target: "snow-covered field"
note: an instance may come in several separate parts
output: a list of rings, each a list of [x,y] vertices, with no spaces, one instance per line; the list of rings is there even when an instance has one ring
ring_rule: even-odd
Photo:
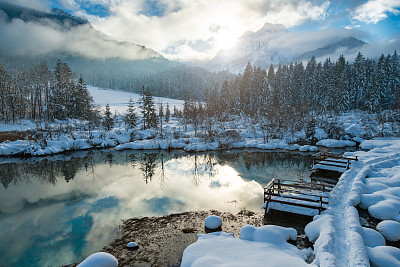
[[[138,107],[138,100],[142,97],[138,94],[130,92],[113,90],[108,89],[104,89],[88,85],[87,87],[96,105],[100,105],[103,110],[108,102],[109,106],[110,104],[110,109],[113,114],[116,112],[122,114],[126,112],[130,97],[134,102],[136,107]],[[172,113],[172,111],[174,106],[179,109],[181,109],[183,105],[184,101],[175,99],[160,97],[154,97],[154,101],[157,106],[162,103],[164,107],[169,104]]]

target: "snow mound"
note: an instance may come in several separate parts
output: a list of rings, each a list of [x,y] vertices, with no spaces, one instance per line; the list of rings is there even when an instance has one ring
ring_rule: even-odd
[[[325,139],[324,139],[316,143],[317,146],[322,146],[330,148],[340,148],[347,147],[356,146],[356,143],[352,141],[346,140]]]
[[[300,266],[309,266],[302,257],[309,253],[309,251],[301,251],[296,247],[286,242],[280,244],[267,242],[256,242],[233,237],[233,234],[229,234],[224,232],[217,232],[205,235],[198,235],[198,241],[192,244],[185,249],[182,259],[181,267],[214,266],[280,266],[285,267]],[[257,227],[254,231],[258,233]]]
[[[213,215],[209,215],[205,220],[205,227],[209,229],[216,229],[222,226],[222,219],[220,217]]]
[[[386,245],[385,239],[378,231],[368,228],[362,227],[362,235],[364,242],[365,246],[369,247],[384,246]]]
[[[386,239],[390,241],[399,241],[400,239],[400,223],[396,221],[388,220],[386,220],[381,222],[377,225],[377,229],[385,238]]]
[[[380,201],[376,204],[369,207],[368,210],[371,216],[378,219],[383,220],[394,220],[400,222],[400,216],[399,212],[400,206],[400,202],[391,199],[387,200]]]
[[[311,152],[316,152],[318,151],[318,147],[314,146],[306,145],[299,147],[299,151],[304,152],[310,151]]]
[[[297,240],[297,231],[293,228],[287,228],[274,225],[268,225],[262,226],[257,228],[251,225],[246,225],[242,227],[239,233],[240,239],[245,240],[263,242],[267,242],[271,243],[280,244],[286,243],[287,240]]]
[[[98,252],[93,254],[86,258],[83,262],[78,265],[78,267],[116,267],[118,266],[118,262],[116,258],[112,255],[108,253],[102,252]]]
[[[383,267],[396,266],[400,266],[400,249],[394,247],[388,246],[376,246],[378,247],[368,248],[367,246],[367,250],[370,261],[371,262],[373,266]]]

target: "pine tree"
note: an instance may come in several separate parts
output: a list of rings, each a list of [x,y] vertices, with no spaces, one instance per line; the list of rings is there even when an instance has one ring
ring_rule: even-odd
[[[391,91],[394,96],[393,105],[393,109],[400,109],[400,62],[397,53],[396,49],[392,57],[392,74]]]
[[[90,94],[81,75],[77,84],[74,88],[74,90],[70,93],[69,102],[67,106],[69,110],[68,111],[68,115],[69,113],[71,118],[77,118],[89,120],[92,116],[93,110],[93,99]]]
[[[136,127],[137,125],[137,121],[138,119],[135,111],[134,104],[132,97],[130,97],[128,107],[127,113],[125,116],[125,126],[126,130],[132,129]]]
[[[158,124],[158,121],[157,116],[155,110],[155,106],[153,98],[148,88],[145,90],[143,85],[141,98],[139,101],[140,109],[141,109],[143,125],[143,130],[148,129],[153,127],[156,128]]]
[[[68,107],[71,95],[75,90],[75,85],[73,79],[73,75],[71,70],[67,64],[63,62],[59,59],[56,64],[54,71],[55,82],[50,95],[50,106],[52,117],[52,119],[64,119],[69,117],[69,109]]]
[[[250,112],[249,108],[250,100],[249,94],[251,94],[251,85],[253,74],[253,69],[250,63],[251,62],[248,62],[245,69],[240,83],[239,92],[239,99],[241,111],[247,114],[251,113]]]
[[[106,107],[106,109],[104,115],[102,124],[106,131],[110,131],[114,126],[114,120],[111,113],[109,104],[107,102]]]
[[[168,124],[171,114],[171,112],[169,107],[169,103],[167,103],[165,115],[165,119]]]

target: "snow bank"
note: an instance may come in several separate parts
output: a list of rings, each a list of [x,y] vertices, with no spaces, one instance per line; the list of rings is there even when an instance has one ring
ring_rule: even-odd
[[[360,160],[352,163],[351,168],[340,177],[339,181],[331,193],[328,207],[324,214],[314,217],[314,221],[307,225],[305,231],[311,242],[315,242],[314,249],[315,259],[314,264],[321,266],[371,266],[400,266],[400,249],[385,245],[387,240],[400,238],[400,213],[400,156],[399,152],[400,140],[376,140],[363,143],[372,148],[369,152],[362,151],[347,153],[345,155],[358,156]],[[378,225],[377,230],[361,227],[356,205],[368,209],[371,216],[384,220]]]
[[[340,148],[347,147],[356,146],[356,143],[352,141],[348,140],[343,140],[327,139],[323,139],[316,143],[317,146],[322,146],[330,148]]]
[[[108,253],[102,252],[98,252],[93,254],[86,258],[83,262],[78,265],[78,267],[116,267],[118,266],[118,262],[116,258],[112,255]]]
[[[289,238],[294,239],[295,230],[277,226],[271,227],[262,226],[258,228],[251,226],[244,226],[241,230],[240,238],[234,238],[233,234],[229,234],[224,232],[218,232],[205,235],[198,235],[198,241],[188,247],[184,250],[181,267],[192,266],[192,267],[199,266],[280,266],[284,267],[301,266],[309,266],[302,257],[307,254],[285,241]],[[243,239],[243,236],[248,237],[248,240]]]
[[[13,155],[20,154],[28,150],[31,146],[31,144],[27,141],[22,140],[18,140],[18,141],[4,143],[0,143],[0,155]]]

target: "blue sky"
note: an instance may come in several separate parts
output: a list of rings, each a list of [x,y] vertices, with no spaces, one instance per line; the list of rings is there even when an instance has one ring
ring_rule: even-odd
[[[327,36],[333,39],[345,36],[352,35],[369,43],[382,43],[400,39],[400,0],[359,0],[351,1],[341,0],[337,1],[295,0],[139,0],[12,0],[21,4],[35,5],[50,9],[55,7],[63,9],[75,15],[86,17],[96,29],[118,41],[127,41],[147,46],[159,52],[169,59],[181,61],[206,61],[213,57],[218,51],[231,48],[246,31],[257,31],[266,23],[281,23],[290,31],[300,33],[296,36],[301,37],[301,33],[306,33],[308,39],[314,32],[316,37],[321,36]]]

